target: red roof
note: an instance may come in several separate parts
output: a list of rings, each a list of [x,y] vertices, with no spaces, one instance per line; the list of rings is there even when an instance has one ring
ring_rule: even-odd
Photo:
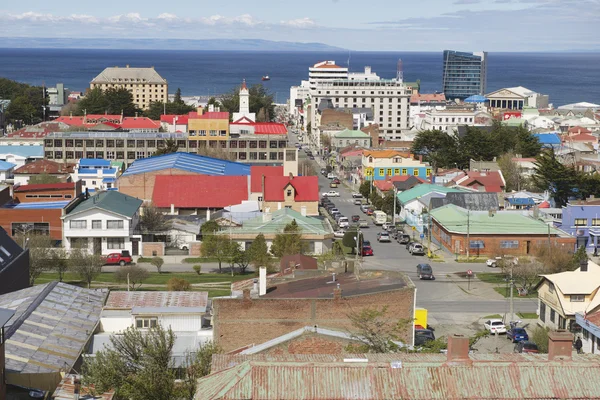
[[[54,190],[75,189],[75,182],[68,182],[66,183],[40,184],[22,185],[14,187],[14,192],[39,191]]]
[[[567,141],[590,142],[596,142],[599,140],[594,136],[589,134],[583,133],[579,133],[581,134],[575,134],[564,139]]]
[[[249,198],[247,176],[219,176],[197,175],[159,175],[155,177],[155,184],[152,198],[156,207],[165,208],[169,208],[172,204],[177,208],[222,208],[233,205],[239,204]]]
[[[172,124],[175,122],[179,125],[187,125],[189,116],[187,115],[176,115],[170,114],[168,115],[161,115],[160,120],[162,122],[169,123],[167,124]],[[175,118],[177,118],[176,122]]]
[[[477,189],[481,186],[483,186],[486,192],[501,192],[505,185],[504,179],[499,171],[489,171],[484,173],[473,171],[467,171],[465,180],[465,175],[459,176],[453,179],[461,186]]]
[[[72,173],[73,171],[74,164],[70,163],[60,163],[50,160],[42,159],[24,165],[20,167],[13,172],[16,174],[41,174],[45,173],[50,174],[63,174]]]
[[[251,166],[251,193],[262,193],[262,176],[283,176],[283,166]]]
[[[543,202],[539,204],[538,208],[540,208],[545,209],[550,208],[550,203],[547,201],[543,201]]]
[[[123,129],[156,129],[160,128],[160,123],[149,118],[145,117],[125,117],[123,120],[121,125]]]
[[[61,116],[57,118],[56,117],[55,121],[64,123],[68,125],[83,126],[84,124],[84,117],[82,116]]]
[[[287,176],[265,176],[265,184],[264,201],[285,201],[285,191],[289,184],[294,188],[295,192],[294,201],[298,202],[303,201],[319,201],[319,196],[318,177],[314,176],[299,176],[291,178]]]
[[[276,123],[265,122],[263,123],[254,123],[255,130],[255,134],[287,134],[287,129],[284,124]]]
[[[197,119],[218,119],[229,120],[229,113],[227,112],[204,112],[203,114],[198,116],[196,112],[196,116],[192,117],[190,114],[190,118]]]
[[[590,134],[591,132],[592,131],[584,127],[579,126],[575,126],[568,129],[568,131],[569,134]]]
[[[422,94],[416,93],[418,94],[412,94],[410,99],[410,103],[417,103],[442,102],[446,101],[446,99],[445,94],[441,93],[427,94]]]

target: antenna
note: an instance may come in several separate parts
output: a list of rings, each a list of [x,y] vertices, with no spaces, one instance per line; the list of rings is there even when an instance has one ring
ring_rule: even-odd
[[[403,64],[402,59],[399,59],[397,63],[397,75],[396,79],[399,83],[403,83]]]

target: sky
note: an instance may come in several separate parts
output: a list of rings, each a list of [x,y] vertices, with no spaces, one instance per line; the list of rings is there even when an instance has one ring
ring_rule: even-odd
[[[66,1],[62,0],[5,0],[0,3],[0,48],[4,37],[65,38],[117,38],[224,39],[260,39],[299,42],[318,42],[353,50],[402,51],[439,51],[446,49],[469,51],[565,51],[600,50],[600,0],[301,0],[236,0],[214,1],[173,0],[169,1],[139,0]]]

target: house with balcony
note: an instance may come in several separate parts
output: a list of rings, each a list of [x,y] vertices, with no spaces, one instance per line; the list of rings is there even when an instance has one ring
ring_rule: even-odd
[[[100,159],[93,159],[83,158],[78,160],[71,177],[74,182],[81,180],[83,188],[90,190],[105,190],[114,188],[116,180],[121,172],[120,168],[115,163],[110,160]]]
[[[432,169],[429,164],[422,161],[422,157],[415,159],[411,154],[394,150],[364,150],[362,157],[362,168],[364,180],[387,180],[388,177],[410,175],[423,178],[430,178]]]
[[[101,191],[85,199],[61,218],[63,222],[63,243],[65,248],[69,250],[75,247],[81,247],[87,249],[95,254],[105,255],[126,250],[130,251],[132,255],[138,255],[141,236],[134,235],[134,230],[139,222],[139,210],[143,200],[115,191]]]

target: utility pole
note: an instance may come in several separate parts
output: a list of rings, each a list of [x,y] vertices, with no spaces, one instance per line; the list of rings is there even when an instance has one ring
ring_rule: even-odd
[[[393,225],[395,228],[396,224],[396,212],[397,194],[397,189],[394,184],[394,195],[393,212]]]
[[[510,277],[510,321],[514,321],[514,311],[513,292],[514,285],[513,274],[513,269],[514,265],[511,260]]]
[[[467,260],[469,259],[470,253],[470,212],[471,211],[467,210],[467,229],[466,248],[466,252]]]
[[[432,254],[431,253],[431,235],[432,225],[431,208],[431,198],[429,202],[428,217],[428,258],[431,258]]]

